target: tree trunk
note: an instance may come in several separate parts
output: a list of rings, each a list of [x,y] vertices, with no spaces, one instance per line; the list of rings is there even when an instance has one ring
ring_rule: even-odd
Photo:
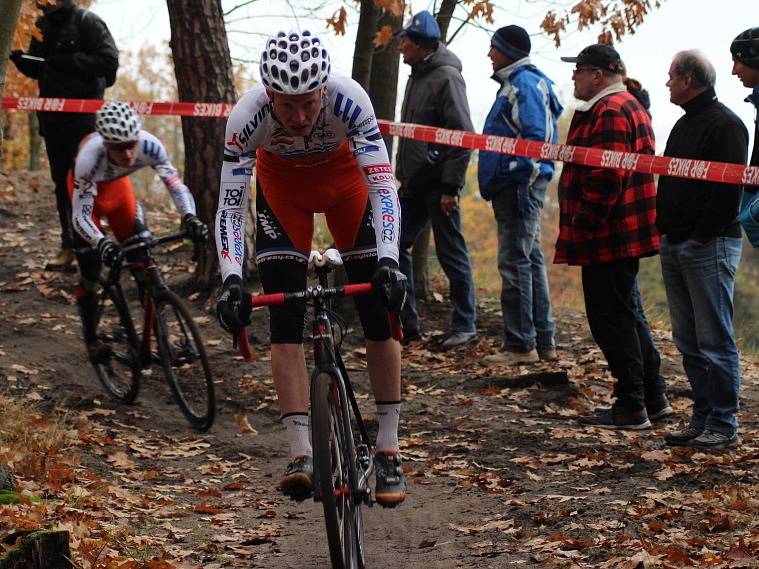
[[[8,59],[6,54],[10,52],[11,44],[17,20],[20,12],[21,0],[0,0],[0,14],[3,15],[0,21],[0,94],[4,93],[5,79]],[[3,135],[6,119],[6,115],[4,111],[0,111],[0,165],[2,164],[3,158]]]
[[[171,46],[180,101],[195,102],[227,103],[235,101],[235,94],[231,60],[220,0],[167,0],[171,29]],[[220,118],[181,117],[185,146],[185,178],[195,198],[199,217],[212,228],[218,201],[220,170],[222,161],[226,119]],[[199,289],[208,291],[214,286],[218,263],[213,242],[198,252],[198,264],[195,275],[195,284]]]
[[[429,261],[428,263],[430,245],[432,232],[431,226],[429,222],[415,242],[412,252],[412,263],[414,275],[414,290],[417,301],[426,302],[431,299]]]
[[[352,78],[358,82],[363,88],[368,89],[370,82],[374,48],[373,41],[377,26],[377,22],[379,9],[375,5],[375,0],[361,0],[360,15],[357,30],[354,52]]]
[[[0,569],[70,569],[74,567],[69,560],[71,556],[68,531],[37,531],[24,536],[16,546],[10,549],[6,556],[0,559]]]
[[[441,31],[441,40],[445,42],[448,35],[448,30],[452,16],[457,4],[457,0],[442,0],[439,11],[436,16],[437,21]]]
[[[38,117],[36,112],[29,112],[28,116],[29,142],[29,151],[28,170],[33,171],[39,169],[39,163],[42,140],[39,131],[39,126]]]
[[[397,94],[399,54],[396,48],[396,41],[395,37],[386,47],[374,52],[372,59],[370,79],[368,92],[373,102],[376,115],[379,119],[395,120],[395,114]],[[394,30],[398,30],[402,24],[402,16],[394,17],[389,11],[384,11],[378,19],[377,28],[388,25]],[[386,135],[385,140],[389,156],[392,156],[393,148],[393,138]]]

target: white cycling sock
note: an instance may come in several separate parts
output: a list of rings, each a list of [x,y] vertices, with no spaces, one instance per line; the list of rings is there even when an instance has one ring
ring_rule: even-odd
[[[312,447],[309,438],[309,418],[307,413],[291,413],[282,417],[281,421],[286,428],[290,449],[291,459],[304,455],[313,456]]]
[[[378,422],[378,432],[376,446],[376,451],[392,451],[399,452],[398,428],[400,413],[401,401],[396,402],[375,402]]]

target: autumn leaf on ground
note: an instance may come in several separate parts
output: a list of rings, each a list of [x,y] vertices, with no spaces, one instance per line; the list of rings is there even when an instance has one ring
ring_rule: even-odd
[[[234,414],[235,422],[237,426],[240,433],[247,434],[254,436],[258,436],[258,432],[250,424],[248,418],[246,414]]]

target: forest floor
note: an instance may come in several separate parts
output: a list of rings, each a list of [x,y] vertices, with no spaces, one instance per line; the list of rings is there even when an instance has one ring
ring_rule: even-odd
[[[407,501],[396,509],[365,508],[367,566],[428,569],[526,567],[759,567],[759,361],[742,358],[741,446],[714,453],[666,447],[662,436],[690,414],[689,389],[668,331],[654,330],[677,417],[643,431],[610,431],[579,426],[577,416],[609,401],[612,379],[580,313],[557,309],[559,362],[515,367],[487,367],[482,359],[500,346],[500,311],[496,298],[480,296],[477,342],[452,352],[436,352],[434,336],[444,331],[450,310],[442,301],[422,307],[427,340],[404,349],[401,439],[409,490]],[[311,501],[296,504],[280,495],[275,487],[288,458],[269,369],[266,312],[257,312],[252,329],[258,361],[244,363],[214,319],[211,299],[189,298],[209,351],[218,398],[217,420],[208,434],[190,431],[157,369],[145,378],[136,405],[117,405],[104,393],[86,359],[74,299],[77,275],[42,271],[45,261],[55,253],[59,228],[46,172],[0,174],[0,461],[12,467],[22,494],[41,498],[0,506],[0,539],[14,531],[53,527],[70,531],[73,558],[77,567],[222,567],[323,568],[329,564],[321,506]],[[375,428],[360,331],[353,322],[343,352],[370,428]],[[189,248],[158,255],[167,280],[178,291],[186,290],[192,269]],[[155,234],[172,231],[178,216],[162,201],[146,208]],[[569,377],[566,382],[533,381],[541,372],[545,378]]]

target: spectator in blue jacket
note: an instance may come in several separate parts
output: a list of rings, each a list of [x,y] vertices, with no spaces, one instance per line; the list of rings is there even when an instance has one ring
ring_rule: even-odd
[[[540,244],[540,222],[547,186],[554,174],[554,164],[550,161],[482,151],[479,155],[478,177],[480,193],[484,199],[491,201],[498,227],[498,265],[502,280],[501,303],[504,328],[504,340],[501,352],[487,358],[487,362],[507,365],[557,359],[554,340],[555,326],[552,315],[545,263]],[[493,78],[500,86],[494,103],[485,122],[484,134],[518,138],[554,143],[558,141],[557,120],[563,109],[552,89],[553,82],[532,64],[529,56],[531,45],[529,35],[521,26],[511,25],[498,29],[492,37],[488,55],[492,61],[494,73]]]

